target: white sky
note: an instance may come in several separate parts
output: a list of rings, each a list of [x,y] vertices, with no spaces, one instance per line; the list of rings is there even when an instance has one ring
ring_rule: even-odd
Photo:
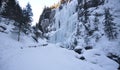
[[[54,4],[54,3],[58,3],[59,0],[18,0],[21,6],[21,7],[25,7],[28,2],[30,3],[32,7],[33,17],[33,25],[37,23],[39,19],[40,15],[41,14],[44,7],[46,6],[50,6]]]

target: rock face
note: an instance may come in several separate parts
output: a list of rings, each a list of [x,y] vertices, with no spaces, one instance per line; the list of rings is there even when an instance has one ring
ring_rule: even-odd
[[[116,35],[116,40],[120,38],[119,32],[120,28],[119,20],[120,16],[120,8],[115,6],[119,6],[120,2],[119,0],[111,1],[113,0],[74,0],[66,1],[63,3],[62,3],[64,0],[61,3],[59,7],[54,9],[55,8],[45,8],[42,15],[41,14],[39,25],[41,25],[45,36],[47,36],[49,40],[49,42],[55,43],[59,43],[64,47],[71,49],[73,49],[78,45],[83,47],[90,46],[96,46],[98,43],[99,42],[103,40],[105,41],[109,41],[108,39],[107,34],[112,33],[110,34]],[[112,28],[110,28],[111,30],[110,32],[107,32],[105,31],[107,27],[105,26],[107,23],[107,20],[108,20],[108,23],[110,23],[110,20],[113,24],[114,23]],[[108,10],[111,17],[111,19],[107,19],[106,18],[106,15],[105,10]],[[74,43],[76,39],[77,45],[74,44]],[[112,25],[110,24],[108,24],[111,27],[112,27]],[[112,32],[111,32],[112,30],[114,31]],[[46,16],[47,14],[47,18]],[[107,28],[109,29],[109,27]],[[114,30],[112,29],[116,29]],[[115,40],[114,38],[113,40]]]

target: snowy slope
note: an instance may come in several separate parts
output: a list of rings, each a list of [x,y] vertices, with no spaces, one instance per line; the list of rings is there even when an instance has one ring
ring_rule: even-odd
[[[27,35],[25,35],[25,34],[21,32],[20,39],[19,43],[17,40],[18,36],[18,32],[17,34],[14,29],[16,27],[14,25],[15,21],[8,19],[7,19],[0,17],[0,22],[1,20],[0,25],[0,41],[1,47],[0,45],[1,48],[6,47],[11,48],[12,47],[17,48],[15,47],[19,48],[23,47],[36,46],[44,44],[46,44],[46,41],[41,39],[40,37],[38,41],[40,43],[35,42],[35,41],[31,36],[31,34]]]

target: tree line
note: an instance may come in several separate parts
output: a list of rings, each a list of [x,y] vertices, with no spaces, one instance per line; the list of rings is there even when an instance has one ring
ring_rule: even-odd
[[[22,32],[26,34],[29,34],[27,33],[31,30],[29,29],[31,25],[30,23],[32,22],[32,17],[33,15],[30,3],[27,4],[25,8],[22,9],[21,6],[20,6],[18,1],[16,0],[1,0],[0,3],[0,9],[4,3],[4,6],[5,4],[4,9],[0,14],[0,16],[4,17],[5,18],[12,19],[10,20],[15,20],[15,23],[14,24],[16,28],[14,29],[19,31],[17,31],[18,35],[18,42],[20,39],[20,33]]]

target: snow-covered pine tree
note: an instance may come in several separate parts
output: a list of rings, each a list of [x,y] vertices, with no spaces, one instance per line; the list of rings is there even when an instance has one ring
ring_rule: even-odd
[[[95,17],[93,21],[94,21],[94,30],[98,30],[99,19],[98,18],[98,13],[95,13]]]
[[[30,3],[29,2],[23,10],[24,22],[25,24],[33,22],[32,21],[32,17],[33,15]]]
[[[29,2],[23,10],[23,24],[24,22],[23,26],[23,30],[22,30],[25,34],[29,34],[31,30],[30,29],[30,24],[32,21],[32,17],[33,15],[30,3]]]
[[[105,14],[104,25],[104,30],[106,34],[106,35],[110,41],[111,40],[118,38],[117,37],[116,25],[117,24],[113,22],[114,19],[111,13],[110,14],[110,9],[109,8],[105,8],[105,12],[104,10]]]

